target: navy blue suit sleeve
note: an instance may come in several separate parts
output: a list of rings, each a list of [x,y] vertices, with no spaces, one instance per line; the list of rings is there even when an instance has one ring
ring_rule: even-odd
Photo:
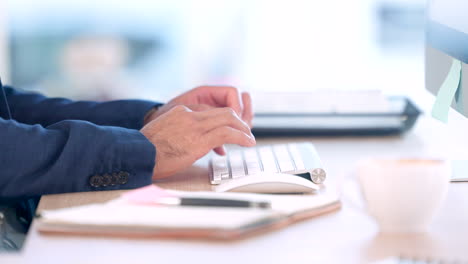
[[[49,126],[21,124],[14,120],[5,120],[0,118],[0,198],[15,198],[57,193],[123,189],[140,187],[151,184],[152,172],[154,167],[156,151],[153,145],[137,130],[108,126],[100,126],[84,121],[62,121]],[[101,175],[116,176],[115,181],[109,182],[93,187],[92,181],[93,175]],[[118,178],[122,173],[127,179]]]
[[[119,100],[107,102],[75,101],[62,98],[48,98],[42,95],[35,93],[27,93],[18,91],[10,87],[4,86],[7,98],[12,114],[12,119],[25,124],[39,124],[46,126],[65,120],[84,120],[98,125],[111,126],[118,126],[133,129],[140,129],[143,125],[143,119],[147,112],[152,108],[161,104],[152,101],[136,100]],[[7,119],[5,105],[0,103],[0,117]]]

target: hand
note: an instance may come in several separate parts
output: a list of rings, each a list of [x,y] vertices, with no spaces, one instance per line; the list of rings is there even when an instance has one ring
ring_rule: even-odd
[[[159,116],[165,113],[177,105],[184,105],[195,111],[199,111],[199,109],[206,110],[207,107],[231,107],[242,119],[245,122],[251,127],[253,118],[252,101],[249,93],[247,91],[240,94],[237,88],[226,86],[200,86],[189,91],[173,99],[166,104],[162,106],[156,111],[155,111],[145,119],[145,124],[155,119]],[[200,107],[199,105],[204,105],[204,107]]]
[[[197,160],[205,155],[212,149],[227,144],[237,144],[243,146],[250,147],[256,144],[254,137],[251,133],[248,125],[238,117],[234,110],[230,108],[216,108],[199,112],[194,112],[184,106],[175,106],[146,125],[140,130],[143,135],[156,146],[156,164],[153,173],[153,179],[157,179],[169,176],[192,165]]]

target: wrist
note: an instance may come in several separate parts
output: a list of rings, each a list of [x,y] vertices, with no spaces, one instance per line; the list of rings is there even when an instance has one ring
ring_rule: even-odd
[[[143,121],[143,125],[145,125],[155,119],[158,115],[158,110],[164,105],[162,104],[158,104],[149,110],[145,115]]]

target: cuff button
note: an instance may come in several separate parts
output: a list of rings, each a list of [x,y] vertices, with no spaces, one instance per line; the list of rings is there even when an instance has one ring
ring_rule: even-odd
[[[107,186],[111,185],[112,181],[112,176],[109,174],[104,174],[102,177],[103,181],[102,179],[102,186]]]
[[[99,175],[96,174],[96,175],[91,176],[89,180],[89,184],[93,187],[98,188],[96,187],[101,187],[103,183],[103,177]]]
[[[122,172],[119,172],[118,177],[118,183],[123,185],[127,183],[129,178],[129,173],[124,171],[120,171]]]
[[[111,181],[110,185],[113,186],[117,184],[119,184],[119,173],[117,172],[113,172],[115,173],[112,173],[111,177]]]

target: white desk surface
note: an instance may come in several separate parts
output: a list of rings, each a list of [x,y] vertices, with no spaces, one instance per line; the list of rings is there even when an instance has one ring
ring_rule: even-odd
[[[105,263],[257,263],[368,263],[396,255],[406,255],[426,257],[444,257],[448,259],[468,260],[468,183],[451,183],[446,202],[431,226],[430,232],[423,234],[380,235],[376,223],[361,209],[362,201],[353,173],[357,160],[369,157],[442,157],[461,159],[468,159],[468,145],[464,144],[468,130],[468,122],[456,113],[451,113],[450,125],[443,124],[427,116],[422,116],[414,129],[402,137],[318,138],[269,139],[273,142],[288,141],[311,141],[317,148],[330,177],[337,179],[342,184],[343,198],[343,206],[341,210],[293,225],[288,228],[240,241],[226,243],[198,241],[115,239],[79,237],[46,236],[38,234],[33,227],[19,256],[0,256],[0,263]],[[117,196],[118,192],[92,193],[54,195],[43,197],[39,208],[55,208],[72,205],[101,201]],[[205,158],[187,172],[194,174],[193,188],[186,182],[187,189],[197,189],[209,186]],[[167,187],[181,187],[180,181],[188,173],[158,184]]]

